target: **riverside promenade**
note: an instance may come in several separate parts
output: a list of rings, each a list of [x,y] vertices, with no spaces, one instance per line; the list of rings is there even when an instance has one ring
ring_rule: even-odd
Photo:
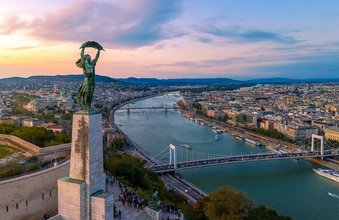
[[[145,213],[144,209],[139,209],[133,205],[129,206],[128,206],[126,202],[125,204],[119,199],[121,194],[122,188],[124,188],[124,186],[116,181],[110,181],[107,185],[107,190],[111,193],[113,194],[114,202],[113,204],[116,208],[117,213],[118,213],[120,209],[121,216],[119,219],[119,214],[115,219],[120,220],[118,219],[125,220],[148,220],[152,219]],[[174,213],[168,212],[163,212],[162,215],[162,219],[167,220],[167,219],[172,220],[180,220],[179,215]]]
[[[197,203],[197,200],[203,197],[206,197],[208,194],[193,184],[186,180],[181,179],[174,175],[171,175],[164,178],[160,178],[164,181],[165,185],[172,189],[178,193],[186,199],[189,203],[193,205]],[[114,112],[118,110],[125,105],[137,101],[153,97],[157,95],[152,95],[154,96],[149,96],[143,97],[136,99],[130,100],[115,107],[111,109],[108,121],[111,128],[115,128],[118,133],[123,137],[126,142],[132,149],[130,149],[126,152],[141,159],[150,162],[151,158],[148,153],[143,150],[139,145],[134,142],[124,133],[122,131],[114,122]],[[163,94],[158,94],[159,96]]]

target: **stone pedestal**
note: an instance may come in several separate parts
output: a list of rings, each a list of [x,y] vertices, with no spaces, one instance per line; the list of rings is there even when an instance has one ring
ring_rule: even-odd
[[[84,180],[88,186],[89,194],[91,194],[97,191],[105,189],[105,178],[103,166],[103,154],[102,131],[102,114],[91,114],[87,112],[78,112],[73,115],[72,136],[71,154],[70,169],[70,178]]]
[[[86,197],[86,183],[81,180],[72,179],[67,177],[65,177],[58,180],[58,212],[62,219],[85,219]]]
[[[91,195],[91,220],[112,220],[113,218],[113,196],[109,193],[103,191],[99,191]]]
[[[152,209],[147,206],[146,206],[144,210],[145,210],[145,212],[149,217],[152,220],[161,220],[162,218],[162,212],[161,210],[157,211]]]
[[[102,116],[101,114],[82,111],[73,114],[72,137],[70,167],[70,174],[69,178],[63,178],[58,181],[59,195],[58,194],[59,214],[64,220],[79,220],[102,219],[112,219],[113,213],[112,209],[113,201],[113,195],[105,192],[106,184],[105,176],[103,166],[103,154],[102,131]],[[82,214],[77,214],[79,212]]]

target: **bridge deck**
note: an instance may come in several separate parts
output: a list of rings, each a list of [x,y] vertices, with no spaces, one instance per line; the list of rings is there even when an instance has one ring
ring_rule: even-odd
[[[178,107],[164,106],[159,106],[157,107],[125,107],[118,109],[121,110],[131,110],[146,109],[179,109]]]
[[[259,154],[251,155],[235,156],[231,156],[216,158],[200,160],[196,160],[184,162],[178,162],[175,169],[174,164],[159,165],[150,167],[154,172],[158,173],[171,172],[176,170],[192,168],[201,167],[211,166],[216,165],[234,163],[248,162],[263,161],[271,160],[294,159],[301,159],[306,158],[338,156],[339,155],[339,151],[331,151],[321,155],[321,152],[313,152],[291,153],[281,153]]]

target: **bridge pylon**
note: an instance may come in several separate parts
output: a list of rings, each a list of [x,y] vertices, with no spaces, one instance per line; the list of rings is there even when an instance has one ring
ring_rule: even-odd
[[[312,151],[314,151],[314,141],[315,139],[319,139],[320,141],[320,151],[322,156],[324,152],[324,136],[323,136],[312,134],[311,150]]]
[[[174,169],[178,168],[177,167],[177,159],[176,146],[172,144],[169,145],[170,155],[170,165],[173,165]]]

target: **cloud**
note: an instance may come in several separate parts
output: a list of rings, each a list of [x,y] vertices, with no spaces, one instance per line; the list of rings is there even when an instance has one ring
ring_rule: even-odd
[[[193,40],[196,40],[202,43],[206,43],[207,44],[212,42],[212,39],[207,37],[198,36],[193,38],[195,39]]]
[[[285,63],[279,64],[268,65],[251,67],[247,71],[251,73],[251,75],[255,74],[259,74],[262,76],[276,76],[296,78],[338,78],[339,74],[339,54],[338,52],[332,53],[317,55],[312,55],[296,57],[292,59],[286,61]]]
[[[243,28],[237,27],[225,28],[221,28],[211,25],[206,25],[204,26],[194,26],[194,29],[205,34],[208,34],[213,36],[245,42],[263,42],[265,41],[282,43],[287,44],[293,44],[299,42],[301,41],[291,36],[286,36],[283,34],[273,32],[269,31],[257,30],[248,30]]]
[[[13,33],[17,31],[17,30],[25,27],[25,23],[22,21],[20,19],[17,15],[9,15],[4,18],[2,23],[0,26],[0,34],[3,34],[8,35]]]
[[[49,12],[28,22],[23,22],[16,16],[10,16],[0,25],[1,33],[8,34],[19,31],[24,31],[26,34],[39,39],[57,41],[76,42],[80,42],[88,40],[96,40],[105,45],[124,47],[136,47],[153,44],[164,39],[180,36],[184,33],[170,28],[167,24],[180,15],[181,11],[181,6],[180,1],[162,0],[163,1],[140,0],[141,1],[126,0],[115,4],[106,2],[96,1],[92,1],[76,2],[64,8]]]
[[[36,48],[35,46],[22,46],[18,47],[14,47],[8,48],[6,49],[13,50],[24,50]]]
[[[165,64],[156,64],[143,67],[146,68],[151,68],[170,67],[182,67],[186,68],[191,69],[208,68],[218,66],[224,66],[232,63],[233,62],[241,60],[241,58],[239,57],[229,57],[231,58],[217,59],[211,59],[196,61],[181,61],[173,62]]]

